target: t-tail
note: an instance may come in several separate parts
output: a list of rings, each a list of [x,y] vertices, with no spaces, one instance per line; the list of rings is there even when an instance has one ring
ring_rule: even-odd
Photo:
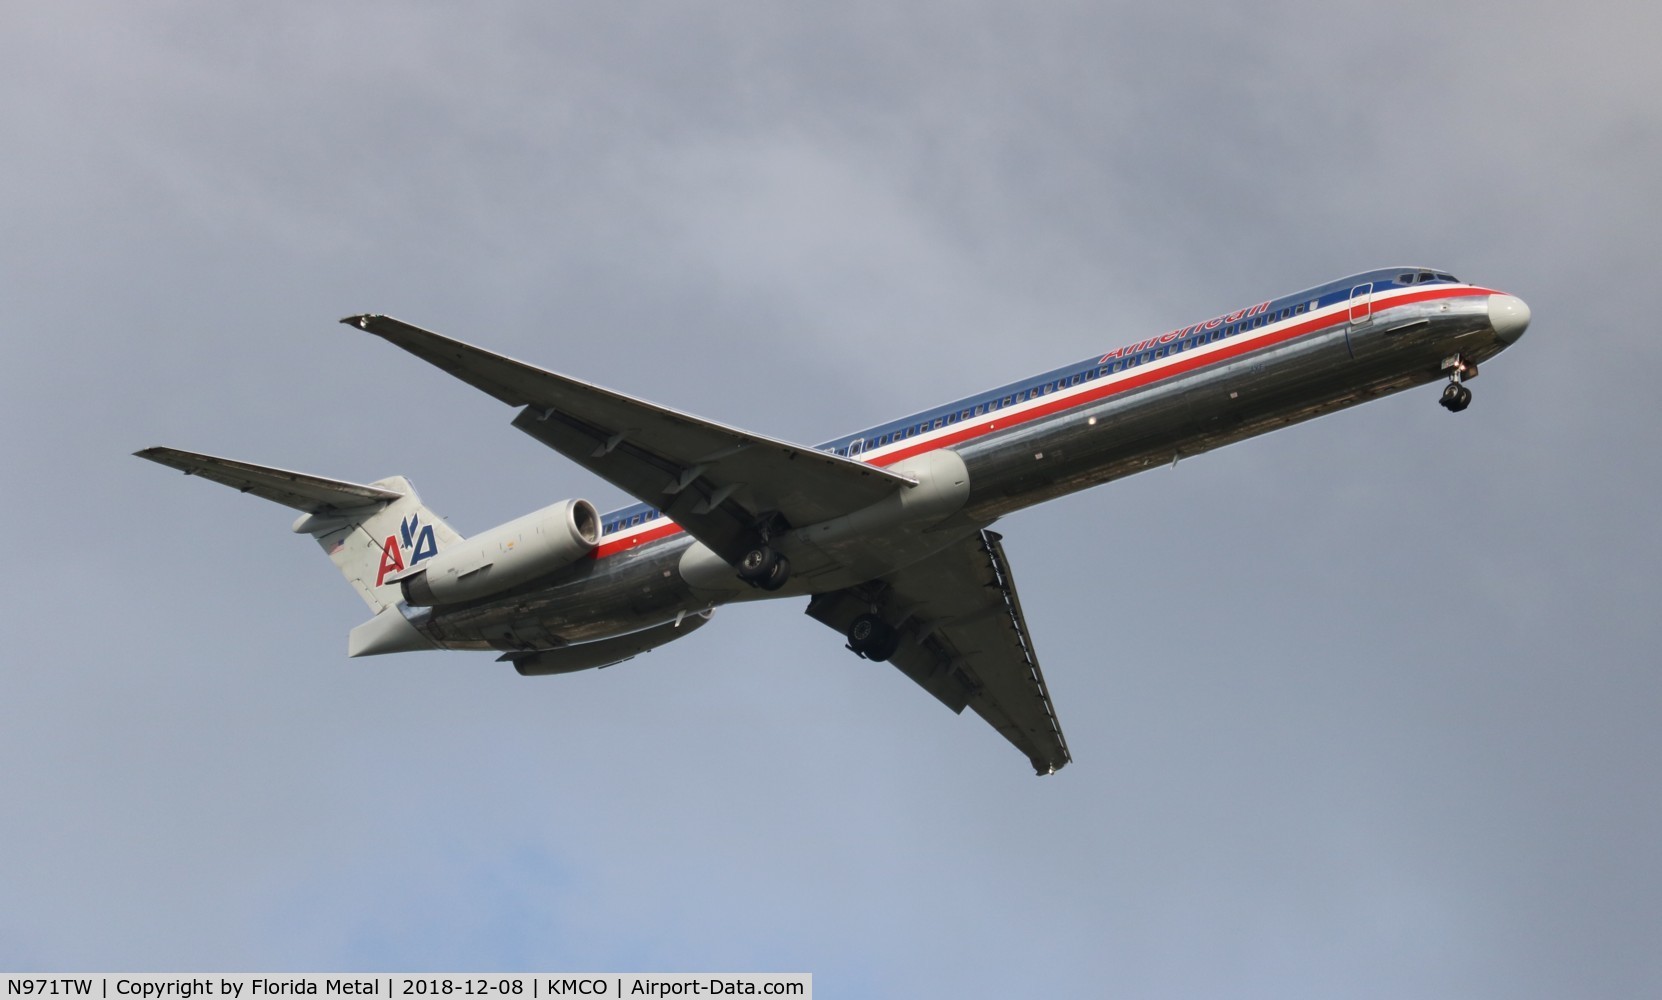
[[[353,631],[350,652],[355,655],[432,647],[404,619],[397,607],[402,597],[398,577],[461,541],[462,537],[424,506],[407,478],[394,476],[364,485],[169,448],[153,447],[136,452],[136,456],[302,511],[292,530],[312,536],[377,617]]]

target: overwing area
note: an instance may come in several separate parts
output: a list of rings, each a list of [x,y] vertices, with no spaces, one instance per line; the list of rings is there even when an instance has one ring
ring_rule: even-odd
[[[998,533],[984,530],[954,546],[875,582],[813,597],[806,613],[845,635],[858,616],[872,612],[900,628],[904,637],[888,661],[956,713],[969,706],[1026,755],[1039,775],[1053,773],[1071,760],[1030,637]]]
[[[341,322],[373,333],[504,402],[522,408],[513,425],[673,519],[692,536],[729,561],[738,561],[760,532],[815,523],[858,510],[914,483],[907,477],[843,457],[722,425],[552,372],[384,316],[363,315],[344,318]]]

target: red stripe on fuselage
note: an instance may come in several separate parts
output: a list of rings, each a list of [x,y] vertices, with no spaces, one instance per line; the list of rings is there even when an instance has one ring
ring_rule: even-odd
[[[1233,359],[1250,352],[1349,323],[1349,314],[1341,302],[1333,314],[1301,321],[1283,320],[1284,326],[1226,339],[1209,351],[1196,348],[1160,359],[1169,363],[1155,368],[1153,363],[1119,373],[1119,377],[1105,376],[1081,384],[1090,388],[1068,395],[1060,388],[1053,395],[1059,397],[1020,412],[998,411],[997,418],[961,423],[952,431],[862,461],[881,468],[923,453],[973,440],[995,431],[1007,430],[1113,396]],[[602,542],[592,555],[602,558],[670,536],[684,530],[668,518],[661,523],[640,525],[638,530],[616,532],[617,538]],[[1480,287],[1450,288],[1427,288],[1370,302],[1370,315],[1399,306],[1438,299],[1485,296],[1499,292]]]
[[[1299,322],[1286,321],[1286,327],[1253,334],[1240,335],[1220,342],[1217,348],[1201,352],[1198,348],[1168,356],[1166,365],[1142,371],[1131,369],[1117,378],[1102,376],[1094,387],[1005,417],[975,422],[939,437],[870,459],[870,464],[883,466],[942,447],[947,447],[973,439],[995,430],[1005,430],[1115,395],[1238,357],[1252,351],[1280,344],[1304,335],[1348,323],[1348,311],[1337,311],[1332,314]],[[1378,303],[1373,312],[1434,299],[1494,294],[1488,289],[1425,289]],[[1112,380],[1103,385],[1102,377]]]

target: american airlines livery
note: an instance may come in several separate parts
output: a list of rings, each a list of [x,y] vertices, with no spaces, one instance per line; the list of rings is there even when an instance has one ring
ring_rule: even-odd
[[[139,456],[299,510],[293,531],[314,537],[374,613],[348,636],[349,657],[438,648],[498,651],[522,676],[556,674],[616,664],[701,629],[718,605],[739,600],[806,596],[806,613],[838,632],[860,658],[889,662],[957,714],[970,707],[1027,756],[1039,775],[1052,773],[1071,761],[994,522],[1009,512],[1380,396],[1442,379],[1441,405],[1455,413],[1468,407],[1478,366],[1522,336],[1532,315],[1521,299],[1429,269],[1401,267],[1362,273],[1128,343],[1087,359],[809,447],[729,427],[551,372],[377,314],[344,318],[516,408],[513,425],[633,496],[638,503],[603,514],[585,499],[565,500],[465,540],[425,507],[400,476],[362,485],[161,447],[138,451]]]

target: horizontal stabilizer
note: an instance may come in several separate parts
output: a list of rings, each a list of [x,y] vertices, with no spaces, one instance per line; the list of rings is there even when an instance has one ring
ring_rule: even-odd
[[[136,456],[302,511],[319,514],[388,503],[404,496],[401,492],[211,456],[162,447],[153,447],[134,452]]]
[[[463,539],[451,527],[423,505],[407,478],[395,476],[365,485],[168,448],[152,447],[133,453],[137,456],[306,513],[293,525],[293,531],[311,535],[374,613],[398,604],[402,596],[397,577],[409,568],[439,554]],[[353,640],[384,647],[391,636],[392,619],[384,619],[377,638]]]

